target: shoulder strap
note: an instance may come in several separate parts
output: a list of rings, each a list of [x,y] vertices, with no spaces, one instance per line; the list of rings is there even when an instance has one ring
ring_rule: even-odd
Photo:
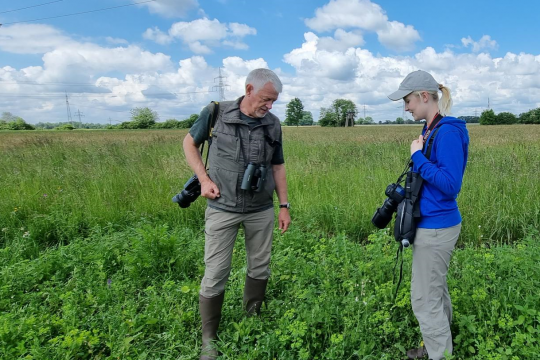
[[[436,135],[440,128],[440,126],[436,128],[433,133],[429,140],[426,153],[425,152],[425,156],[429,161],[430,159],[430,157],[434,140]]]
[[[210,118],[209,130],[208,143],[208,149],[206,155],[205,165],[205,169],[209,168],[207,166],[209,157],[209,153],[212,141],[212,131],[216,123],[219,112],[219,102],[215,101],[212,101],[214,104]],[[201,148],[201,156],[203,155],[204,151],[204,141],[203,144]]]
[[[215,101],[211,101],[214,105],[210,119],[209,130],[209,144],[211,144],[212,131],[215,126],[219,113],[219,102]]]

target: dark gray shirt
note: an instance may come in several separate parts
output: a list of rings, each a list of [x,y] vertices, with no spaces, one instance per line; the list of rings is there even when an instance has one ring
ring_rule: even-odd
[[[198,146],[208,139],[210,128],[209,130],[210,120],[211,114],[207,106],[201,112],[198,118],[194,124],[191,128],[189,132]],[[280,132],[279,144],[276,145],[271,163],[273,165],[284,164],[284,158],[282,144],[282,135]],[[256,126],[261,124],[260,119],[250,117],[240,112],[240,117],[243,122],[248,125],[251,130]]]

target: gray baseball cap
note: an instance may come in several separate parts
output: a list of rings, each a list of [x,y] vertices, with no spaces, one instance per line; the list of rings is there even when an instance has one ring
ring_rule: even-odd
[[[389,95],[388,94],[388,98],[394,101],[400,100],[415,91],[439,91],[439,85],[432,75],[422,70],[418,70],[408,74],[404,80],[401,83],[398,90]]]

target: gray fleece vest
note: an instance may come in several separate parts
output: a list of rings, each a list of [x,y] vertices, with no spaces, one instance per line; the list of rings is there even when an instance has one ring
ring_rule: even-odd
[[[261,124],[256,126],[251,130],[240,118],[240,103],[243,97],[233,101],[219,102],[220,110],[212,134],[212,142],[209,155],[209,176],[219,189],[221,197],[214,199],[208,199],[208,206],[230,212],[247,213],[267,210],[273,206],[273,193],[275,189],[275,184],[271,162],[274,152],[274,146],[279,143],[281,128],[279,120],[276,116],[268,112],[261,120]],[[260,164],[264,163],[268,168],[267,176],[262,192],[241,189],[241,184],[246,166],[249,162]]]

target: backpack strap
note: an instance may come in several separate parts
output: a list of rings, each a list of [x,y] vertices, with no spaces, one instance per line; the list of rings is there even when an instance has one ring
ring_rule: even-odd
[[[427,146],[427,150],[425,154],[425,156],[429,161],[430,159],[430,157],[434,140],[436,135],[440,128],[440,127],[441,126],[437,127],[430,138]]]
[[[213,129],[215,126],[219,113],[219,102],[215,101],[210,102],[214,104],[214,106],[211,113],[210,122],[208,129],[209,129],[208,139],[209,145],[210,147],[212,140],[212,133]]]

